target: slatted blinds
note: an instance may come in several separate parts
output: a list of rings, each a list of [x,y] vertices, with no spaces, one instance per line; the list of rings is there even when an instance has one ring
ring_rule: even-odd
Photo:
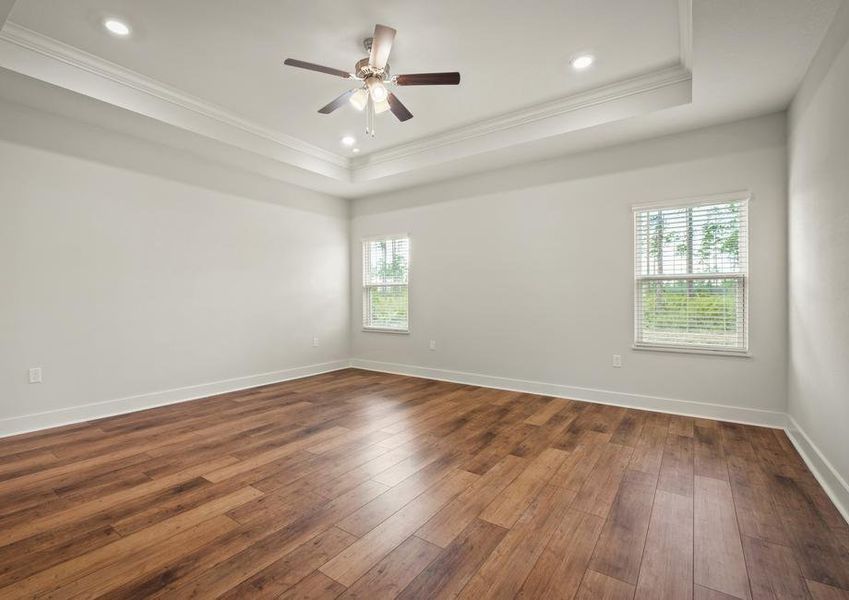
[[[674,206],[635,209],[635,344],[639,347],[661,347],[746,353],[748,345],[747,303],[748,281],[748,196],[740,194],[717,199],[678,204]]]
[[[405,235],[379,239],[363,240],[363,327],[367,329],[402,332],[408,331],[409,321],[408,286],[409,264],[409,240]]]

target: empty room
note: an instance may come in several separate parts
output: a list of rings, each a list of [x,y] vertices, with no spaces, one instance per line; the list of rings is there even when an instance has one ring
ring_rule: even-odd
[[[849,600],[849,0],[468,0],[452,1],[0,0],[0,598],[253,599]]]

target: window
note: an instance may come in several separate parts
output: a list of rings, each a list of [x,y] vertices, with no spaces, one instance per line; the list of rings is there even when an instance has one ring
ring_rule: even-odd
[[[747,300],[748,286],[748,195],[740,193],[665,206],[635,208],[635,347],[684,349],[746,354],[748,346]]]
[[[408,300],[409,240],[406,236],[395,236],[384,238],[363,240],[363,329],[404,333],[408,332],[409,309]]]

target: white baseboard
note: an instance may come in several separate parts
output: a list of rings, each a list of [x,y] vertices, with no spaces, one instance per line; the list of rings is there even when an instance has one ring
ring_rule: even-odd
[[[778,428],[787,428],[787,415],[782,412],[738,407],[611,391],[516,379],[487,375],[359,359],[351,359],[351,366],[357,368],[492,388],[566,398],[576,400],[695,417],[714,419],[738,423]]]
[[[325,373],[350,367],[350,360],[339,360],[276,371],[138,395],[44,412],[0,419],[0,437],[8,436],[107,417],[201,398],[223,393]]]
[[[845,520],[849,523],[849,485],[845,480],[799,425],[792,416],[788,415],[789,425],[786,429],[788,436],[814,476],[823,488]]]
[[[327,362],[122,398],[0,420],[0,437],[8,436],[107,417],[206,397],[218,394],[325,373],[351,367],[362,369],[499,389],[544,395],[652,411],[784,429],[804,461],[844,518],[849,522],[849,485],[792,417],[782,412],[746,408],[539,382],[479,374],[360,359]]]
[[[610,391],[515,379],[479,374],[360,359],[351,359],[351,367],[362,369],[499,389],[544,395],[652,411],[783,429],[807,465],[845,520],[849,523],[849,486],[828,460],[791,416],[782,412],[753,409]]]

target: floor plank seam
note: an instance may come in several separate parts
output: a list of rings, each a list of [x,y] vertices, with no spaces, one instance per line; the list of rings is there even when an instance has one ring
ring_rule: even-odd
[[[814,518],[827,561],[804,573],[811,585],[832,585],[849,565],[845,549],[849,532],[834,523],[833,507],[805,465],[789,454],[793,446],[759,428],[589,404],[575,406],[540,396],[349,371],[206,399],[127,415],[0,443],[0,466],[20,475],[4,481],[5,498],[20,503],[20,510],[0,516],[5,544],[0,549],[0,573],[15,549],[37,548],[42,565],[17,572],[28,578],[50,570],[75,590],[149,590],[157,597],[191,592],[209,597],[247,592],[298,557],[315,556],[320,559],[296,580],[274,583],[275,596],[333,580],[326,593],[366,595],[381,585],[399,585],[392,594],[449,586],[452,595],[485,590],[475,578],[504,564],[522,565],[512,580],[502,579],[491,592],[553,589],[561,562],[542,562],[554,542],[557,527],[586,532],[585,559],[563,593],[598,593],[602,589],[643,597],[651,591],[640,587],[659,510],[689,506],[690,594],[707,590],[756,594],[753,570],[758,563],[746,547],[757,521],[743,522],[745,509],[791,532],[795,518]],[[696,500],[705,511],[705,494],[727,494],[724,523],[733,523],[743,550],[729,587],[696,566],[706,549],[702,540],[711,528],[697,528]],[[646,529],[639,546],[622,558],[615,554],[593,565],[604,535],[610,543],[647,510]],[[467,491],[509,456],[513,471],[506,487],[480,507]],[[472,550],[455,544],[464,531],[486,532],[491,544],[468,572],[453,571]],[[192,527],[208,536],[230,528],[229,545],[216,554],[215,542],[196,550],[175,547]],[[450,505],[460,521],[431,543],[424,529]],[[122,565],[124,556],[146,557],[164,544],[168,548],[138,574]],[[790,538],[768,546],[802,564],[800,541]],[[393,580],[412,560],[419,575],[447,557],[441,574]],[[371,531],[388,531],[397,526],[395,538],[365,556]],[[528,522],[537,528],[523,544],[503,541]],[[108,534],[88,548],[74,546],[71,540],[102,530]],[[243,512],[218,511],[233,493],[244,495]],[[794,490],[803,514],[792,513],[795,504],[775,500],[784,489]],[[338,568],[345,555],[357,563],[353,570]],[[365,464],[382,455],[402,457],[373,463],[375,473]],[[760,476],[769,484],[763,494],[754,486]],[[440,491],[451,476],[458,491]],[[74,565],[90,565],[79,572],[62,572]],[[518,495],[499,507],[505,494]],[[414,516],[441,497],[426,514]],[[666,504],[660,505],[661,481]],[[664,443],[655,444],[660,429]],[[380,441],[392,440],[384,451]]]

